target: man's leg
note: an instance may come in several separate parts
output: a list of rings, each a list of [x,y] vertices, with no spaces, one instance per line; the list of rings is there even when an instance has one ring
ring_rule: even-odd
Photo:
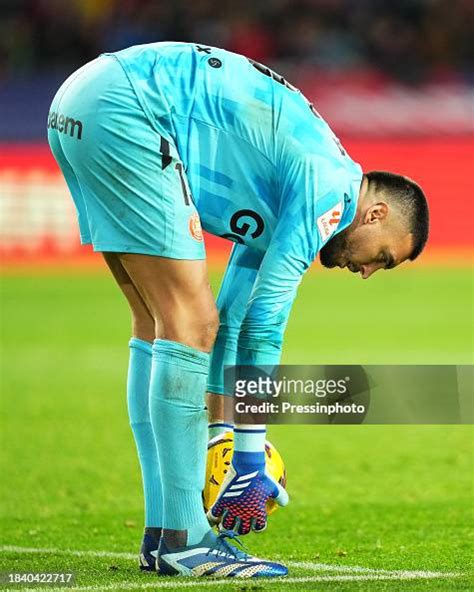
[[[208,426],[209,438],[211,439],[219,435],[233,430],[233,398],[228,396],[216,394],[208,392],[206,396],[206,400],[208,409],[209,424]]]
[[[103,253],[104,258],[130,306],[132,319],[132,337],[129,343],[130,352],[127,387],[127,400],[130,423],[134,437],[141,469],[144,494],[145,516],[145,531],[140,556],[140,567],[144,570],[155,570],[155,557],[160,540],[163,514],[160,470],[157,449],[150,419],[149,402],[149,392],[152,357],[152,343],[156,334],[160,334],[160,327],[155,327],[155,322],[129,276],[123,267],[116,253]]]
[[[163,495],[163,517],[164,539],[168,549],[199,543],[210,528],[202,506],[202,491],[204,484],[207,441],[207,415],[205,400],[210,352],[217,332],[218,318],[213,296],[208,282],[206,261],[178,260],[143,255],[119,254],[120,261],[135,285],[158,326],[162,321],[162,328],[153,345],[153,357],[150,387],[150,413],[160,461]]]

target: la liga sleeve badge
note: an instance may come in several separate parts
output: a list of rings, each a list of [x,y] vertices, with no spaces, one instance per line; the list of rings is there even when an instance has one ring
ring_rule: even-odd
[[[343,203],[339,201],[339,203],[332,207],[320,216],[317,219],[317,225],[321,238],[323,242],[327,241],[335,232],[341,220],[343,209]]]

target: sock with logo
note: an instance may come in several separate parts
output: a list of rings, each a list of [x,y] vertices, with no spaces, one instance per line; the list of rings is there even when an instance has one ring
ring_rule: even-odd
[[[238,474],[245,474],[261,468],[265,465],[265,452],[266,430],[265,425],[258,425],[236,424],[234,431],[234,449],[232,463]]]
[[[160,460],[163,495],[163,526],[165,539],[170,531],[186,531],[186,545],[197,544],[210,529],[202,504],[202,491],[204,486],[207,445],[207,411],[205,405],[205,395],[209,366],[209,354],[176,342],[157,339],[153,345],[153,358],[150,389],[150,403],[151,417]]]
[[[150,419],[149,398],[150,377],[152,361],[152,344],[137,338],[132,338],[129,343],[130,353],[127,387],[127,399],[130,423],[134,436],[142,475],[145,509],[145,527],[162,527],[162,495],[159,460],[153,430]]]

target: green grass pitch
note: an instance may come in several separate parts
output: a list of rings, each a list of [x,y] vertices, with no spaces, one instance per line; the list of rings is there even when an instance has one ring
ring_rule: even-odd
[[[290,576],[285,582],[229,581],[225,583],[168,579],[138,572],[134,557],[141,539],[142,509],[139,469],[126,413],[125,386],[129,321],[125,303],[109,276],[87,271],[79,275],[48,272],[29,277],[11,276],[2,278],[2,571],[74,571],[78,590],[128,590],[190,587],[199,590],[264,590],[433,591],[472,590],[470,577],[472,549],[472,426],[277,426],[270,430],[270,438],[283,454],[288,470],[291,504],[271,517],[267,532],[243,538],[253,553],[290,562]],[[288,328],[283,360],[287,363],[471,363],[472,316],[469,311],[473,287],[468,269],[438,269],[414,265],[410,269],[379,273],[367,283],[346,272],[313,270],[304,281]],[[214,272],[211,279],[217,285],[219,273]]]

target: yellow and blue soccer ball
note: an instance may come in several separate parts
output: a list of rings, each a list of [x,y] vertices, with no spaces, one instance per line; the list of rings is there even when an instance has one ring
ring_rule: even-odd
[[[214,503],[231,462],[233,453],[233,432],[226,432],[211,439],[208,444],[205,486],[203,492],[203,502],[206,513]],[[274,446],[267,440],[265,446],[266,467],[269,474],[282,486],[286,487],[287,478],[285,466],[282,457]],[[267,515],[272,514],[278,508],[278,504],[274,500],[270,499],[266,502]]]

